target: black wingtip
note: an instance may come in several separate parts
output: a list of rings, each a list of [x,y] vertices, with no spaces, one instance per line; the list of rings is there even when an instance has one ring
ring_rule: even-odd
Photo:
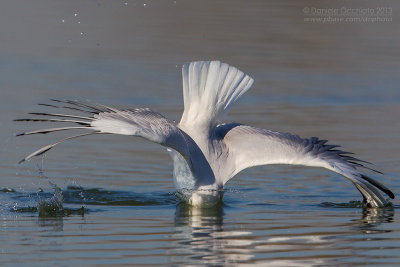
[[[392,199],[396,198],[395,197],[394,193],[384,185],[377,181],[365,175],[361,174],[361,176],[362,178],[378,188],[385,193]]]
[[[395,197],[394,193],[390,190],[385,190],[387,191],[383,191],[392,199],[396,198]]]
[[[396,198],[395,197],[394,193],[392,191],[388,189],[386,190],[381,190],[384,192],[392,199]]]

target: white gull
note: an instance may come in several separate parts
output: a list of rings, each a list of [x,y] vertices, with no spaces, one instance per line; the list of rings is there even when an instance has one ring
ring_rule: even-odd
[[[315,137],[305,138],[290,134],[261,129],[237,123],[222,123],[233,103],[252,86],[253,79],[236,68],[217,61],[199,61],[185,64],[182,69],[183,83],[184,111],[180,122],[176,124],[158,113],[146,108],[121,109],[100,105],[94,105],[83,102],[66,100],[52,100],[62,105],[42,104],[49,107],[70,109],[90,114],[81,116],[55,113],[29,113],[41,117],[26,119],[20,119],[16,121],[43,121],[76,123],[80,126],[45,129],[27,132],[18,135],[26,135],[76,129],[91,130],[89,132],[69,137],[35,151],[19,162],[25,161],[35,156],[43,154],[58,144],[67,140],[87,135],[105,133],[138,136],[167,147],[174,161],[174,184],[181,197],[190,204],[196,206],[211,206],[219,203],[222,198],[224,185],[239,172],[250,167],[271,164],[287,164],[322,167],[340,174],[349,179],[361,193],[366,204],[373,207],[382,207],[388,205],[389,201],[381,192],[386,194],[392,199],[395,195],[384,185],[360,172],[360,168],[370,169],[362,164],[365,162],[349,155],[350,153],[335,149],[339,146],[327,144],[327,140],[321,140]]]

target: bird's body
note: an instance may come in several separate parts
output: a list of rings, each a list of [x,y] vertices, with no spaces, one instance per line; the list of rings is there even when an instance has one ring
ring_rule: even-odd
[[[271,131],[235,123],[223,123],[224,117],[237,99],[251,87],[254,80],[236,68],[217,61],[201,61],[184,64],[182,72],[183,76],[184,111],[180,122],[176,124],[150,109],[128,109],[122,110],[100,105],[91,105],[76,101],[53,100],[67,106],[45,105],[50,107],[74,109],[90,115],[81,116],[53,113],[30,113],[35,115],[53,117],[53,119],[21,119],[31,121],[73,122],[81,126],[56,128],[27,132],[21,135],[76,129],[92,130],[90,132],[67,138],[38,150],[26,157],[21,162],[46,152],[59,143],[77,137],[93,134],[105,133],[138,136],[167,147],[174,163],[174,185],[183,199],[196,206],[207,206],[214,205],[222,199],[224,186],[231,178],[244,169],[254,166],[270,164],[290,164],[321,167],[334,171],[348,178],[357,188],[364,197],[364,202],[373,207],[382,207],[390,203],[382,194],[381,191],[394,198],[394,194],[382,184],[360,172],[358,168],[366,168],[361,161],[349,155],[350,153],[335,149],[339,146],[328,145],[326,140],[321,140],[315,137],[304,139],[296,135]]]

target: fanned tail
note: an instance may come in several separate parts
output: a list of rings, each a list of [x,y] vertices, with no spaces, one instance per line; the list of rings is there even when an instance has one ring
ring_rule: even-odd
[[[185,64],[182,69],[183,83],[184,111],[180,123],[181,126],[189,126],[197,128],[206,129],[211,132],[228,112],[233,103],[250,88],[253,82],[252,78],[236,68],[220,61],[199,61]]]

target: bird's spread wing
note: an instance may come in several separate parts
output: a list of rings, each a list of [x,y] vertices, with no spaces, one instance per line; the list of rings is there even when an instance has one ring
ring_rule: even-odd
[[[351,153],[346,152],[336,149],[338,146],[327,144],[327,140],[321,140],[315,137],[304,139],[296,135],[265,130],[238,124],[223,124],[216,127],[216,134],[218,138],[224,142],[229,152],[229,159],[232,163],[233,169],[232,174],[224,183],[236,174],[242,170],[254,166],[272,164],[288,164],[321,167],[334,171],[346,177],[354,184],[364,197],[364,200],[372,206],[385,206],[388,201],[381,195],[380,189],[390,197],[394,199],[394,195],[387,187],[373,179],[362,174],[357,168],[362,167],[367,168],[362,161],[350,156]]]
[[[180,129],[172,122],[160,114],[147,108],[127,109],[122,110],[97,104],[94,105],[83,102],[66,100],[53,100],[54,104],[38,104],[52,108],[73,110],[81,115],[72,115],[61,113],[29,113],[35,118],[22,119],[18,119],[14,121],[32,121],[66,123],[73,123],[80,126],[61,127],[30,131],[19,134],[17,136],[36,134],[45,134],[58,131],[79,130],[86,130],[86,132],[81,134],[65,138],[55,143],[43,147],[32,153],[20,161],[20,163],[42,154],[48,151],[55,146],[65,141],[83,136],[95,134],[117,134],[141,137],[177,151],[185,160],[188,168],[191,172],[190,176],[196,186],[204,186],[214,184],[215,178],[211,168],[206,158],[200,149],[190,136]]]
[[[66,138],[60,141],[42,148],[25,157],[20,163],[29,159],[35,156],[43,154],[58,144],[67,140],[87,135],[104,133],[115,134],[138,136],[178,151],[188,162],[191,167],[190,158],[190,150],[189,145],[192,145],[192,141],[187,139],[185,133],[175,126],[175,124],[156,112],[149,109],[139,108],[141,109],[130,109],[122,110],[100,105],[93,105],[77,101],[61,100],[52,100],[58,104],[41,104],[39,105],[78,111],[86,115],[72,115],[60,113],[29,113],[36,118],[22,119],[18,119],[15,121],[38,121],[68,123],[74,123],[80,126],[61,127],[25,132],[17,135],[45,134],[57,131],[64,131],[77,129],[86,131],[85,133]]]

